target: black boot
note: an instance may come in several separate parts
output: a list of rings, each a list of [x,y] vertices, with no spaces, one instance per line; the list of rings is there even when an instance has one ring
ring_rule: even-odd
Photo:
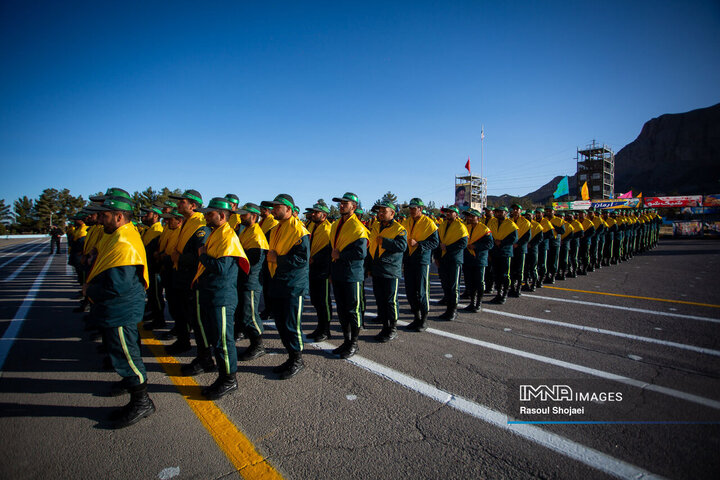
[[[512,280],[511,286],[509,290],[509,296],[512,297],[520,297],[520,286],[519,288],[520,281],[516,280]]]
[[[116,429],[123,428],[134,424],[155,412],[155,407],[147,392],[147,385],[146,382],[140,385],[130,387],[130,402],[123,408],[110,415],[114,421],[112,427]]]
[[[346,359],[352,357],[358,350],[358,338],[360,329],[359,326],[351,325],[350,328],[350,340],[347,349],[340,353],[340,359]]]
[[[500,304],[504,303],[504,301],[502,295],[502,288],[503,288],[501,284],[498,284],[496,288],[497,288],[496,295],[491,301],[490,299],[490,303],[495,304]]]
[[[216,400],[234,392],[238,390],[238,386],[235,373],[228,374],[222,373],[214,383],[208,387],[202,389],[201,394],[209,400]]]
[[[218,370],[212,358],[210,349],[202,349],[198,348],[198,357],[194,359],[188,364],[181,366],[181,373],[185,376],[193,376],[203,372],[212,372]]]
[[[477,295],[478,294],[474,291],[469,294],[469,302],[468,304],[465,308],[461,309],[465,312],[474,313],[478,311],[475,305]]]
[[[308,336],[315,342],[320,342],[331,338],[330,327],[329,323],[319,322],[317,328]]]
[[[255,332],[250,335],[250,344],[246,350],[239,356],[239,360],[243,361],[247,361],[255,359],[267,354],[263,344],[263,340],[261,335]]]
[[[423,331],[427,330],[427,323],[428,311],[422,311],[424,312],[420,312],[420,320],[419,322],[416,330],[419,332],[423,332]]]
[[[408,330],[415,331],[419,331],[418,327],[420,323],[420,311],[418,310],[413,310],[413,312],[414,318],[412,322],[405,327]]]
[[[457,319],[457,305],[448,305],[445,313],[437,318],[446,321],[453,321]]]
[[[351,340],[351,330],[350,325],[343,325],[342,327],[344,340],[342,344],[338,347],[331,351],[333,354],[342,356],[349,348]]]
[[[288,379],[293,377],[297,374],[304,369],[304,364],[301,352],[290,352],[290,355],[288,367],[284,371],[280,373],[280,379]]]

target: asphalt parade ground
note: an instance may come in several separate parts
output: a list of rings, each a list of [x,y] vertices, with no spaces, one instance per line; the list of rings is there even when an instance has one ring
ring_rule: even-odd
[[[106,393],[119,376],[102,368],[102,356],[83,328],[82,313],[76,313],[78,286],[64,254],[48,256],[49,239],[0,240],[0,479],[84,478],[158,479],[280,478],[295,479],[640,478],[720,478],[720,241],[662,239],[658,248],[620,264],[548,286],[501,305],[484,304],[481,313],[463,313],[453,323],[434,320],[445,308],[432,305],[428,331],[419,334],[400,329],[399,338],[385,345],[372,340],[380,327],[372,322],[375,312],[370,280],[367,284],[367,314],[357,356],[341,361],[329,352],[343,340],[335,317],[330,341],[305,345],[305,370],[290,380],[278,380],[271,370],[287,358],[271,319],[266,325],[267,356],[238,365],[239,392],[214,402],[203,399],[199,390],[214,381],[215,373],[183,378],[178,367],[193,357],[169,357],[157,332],[143,332],[143,352],[150,392],[158,412],[123,430],[110,430],[106,415],[127,402],[127,397],[109,397]],[[605,397],[584,403],[586,413],[528,416],[518,414],[518,385],[568,385],[575,392],[622,393],[622,401]],[[306,301],[303,320],[305,334],[316,326],[313,308]],[[400,325],[412,321],[400,282]],[[439,278],[431,274],[431,299],[441,298]],[[548,405],[571,405],[553,397]],[[249,343],[242,339],[237,345],[241,351]]]

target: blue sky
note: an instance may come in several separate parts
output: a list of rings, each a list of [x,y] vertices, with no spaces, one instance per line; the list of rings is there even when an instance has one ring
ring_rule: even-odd
[[[453,203],[454,175],[463,173],[468,155],[475,173],[480,170],[480,126],[485,125],[484,166],[490,194],[526,194],[558,175],[574,174],[576,149],[596,139],[618,150],[637,137],[645,121],[662,114],[683,112],[720,103],[720,4],[715,1],[497,2],[493,1],[333,2],[43,2],[4,0],[0,7],[0,196],[10,203],[22,195],[37,197],[45,187],[66,188],[84,197],[113,185],[132,191],[152,187],[195,188],[207,199],[233,192],[244,202],[266,200],[281,192],[291,193],[300,207],[353,190],[367,206],[390,189],[403,201],[415,196],[441,204]]]

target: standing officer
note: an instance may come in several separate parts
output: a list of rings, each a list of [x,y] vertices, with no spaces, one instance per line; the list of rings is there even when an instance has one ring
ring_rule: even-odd
[[[372,228],[369,238],[369,246],[371,261],[370,269],[372,277],[373,291],[376,301],[378,312],[378,319],[384,327],[374,339],[382,343],[389,342],[397,337],[398,306],[397,301],[399,279],[402,273],[402,263],[403,255],[407,247],[407,233],[404,227],[394,219],[396,207],[392,202],[382,201],[372,207],[378,217]]]
[[[199,259],[199,250],[205,243],[210,232],[203,215],[197,210],[202,207],[202,196],[195,190],[187,190],[181,195],[173,195],[169,197],[177,200],[178,212],[182,214],[184,218],[176,247],[172,257],[175,267],[173,279],[181,304],[179,311],[181,315],[176,321],[176,327],[177,341],[168,347],[168,353],[177,354],[190,350],[190,329],[194,330],[197,349],[197,356],[190,364],[181,366],[181,372],[185,375],[195,375],[204,371],[209,372],[214,371],[215,367],[200,311],[198,293],[191,288],[192,281],[197,271]]]
[[[270,232],[269,247],[267,255],[268,279],[268,297],[273,306],[273,316],[282,342],[289,354],[289,359],[272,370],[279,374],[281,379],[291,378],[304,369],[302,354],[304,345],[302,329],[302,300],[308,288],[308,262],[310,250],[309,233],[298,219],[293,214],[294,200],[289,194],[279,194],[268,204],[273,205],[273,215],[279,224]]]
[[[133,205],[125,199],[107,198],[101,206],[100,221],[107,237],[100,246],[97,258],[89,275],[84,289],[91,301],[93,318],[103,330],[104,343],[107,347],[113,368],[122,378],[118,385],[130,391],[130,402],[124,407],[112,413],[111,417],[115,428],[127,427],[154,413],[155,407],[147,392],[147,380],[145,367],[142,360],[137,325],[142,319],[145,300],[145,290],[149,284],[145,250],[139,234],[131,222]]]
[[[52,224],[49,233],[51,237],[50,248],[50,254],[52,255],[54,250],[55,255],[60,253],[60,241],[61,237],[65,234],[60,226],[53,226]]]
[[[485,275],[484,280],[485,288],[484,293],[491,293],[493,286],[493,280],[492,263],[490,262],[485,269]],[[488,226],[490,221],[493,217],[493,210],[488,207],[484,207],[484,217],[480,220],[484,225]]]
[[[407,232],[408,249],[403,258],[406,295],[415,319],[406,328],[418,332],[426,330],[426,322],[429,309],[429,271],[432,251],[440,244],[437,232],[438,226],[429,218],[421,213],[425,205],[420,198],[412,198],[409,204],[409,215],[404,225]]]
[[[514,223],[518,226],[518,241],[513,246],[513,254],[511,262],[511,286],[509,292],[509,296],[514,297],[520,297],[524,276],[525,259],[527,252],[527,245],[530,239],[532,224],[522,216],[522,208],[519,204],[512,205],[511,218]]]
[[[341,218],[333,224],[330,232],[331,258],[330,272],[339,320],[343,331],[344,343],[332,352],[343,358],[348,358],[354,355],[358,350],[357,342],[362,322],[361,306],[362,294],[361,290],[364,279],[364,260],[366,256],[368,235],[367,230],[355,214],[359,201],[357,196],[351,192],[347,192],[341,197],[332,200],[338,202]]]
[[[249,273],[249,263],[238,238],[228,221],[232,213],[232,205],[226,198],[216,197],[209,202],[207,208],[198,208],[198,212],[204,214],[207,226],[213,229],[198,251],[199,263],[192,284],[198,295],[198,299],[208,343],[213,346],[219,374],[217,379],[212,384],[201,391],[202,395],[211,400],[218,399],[237,390],[236,372],[237,368],[237,353],[234,340],[234,315],[238,300],[237,288],[238,270]]]
[[[505,217],[508,212],[507,207],[496,207],[494,210],[494,217],[490,221],[488,226],[492,233],[495,245],[490,254],[493,265],[493,269],[497,294],[490,303],[500,304],[504,304],[508,294],[510,283],[510,274],[511,258],[513,254],[513,246],[518,240],[518,227],[512,220]]]
[[[444,297],[446,301],[446,311],[437,318],[450,321],[457,319],[458,290],[460,267],[463,262],[463,253],[468,244],[468,232],[466,227],[459,218],[459,209],[454,205],[440,209],[445,214],[445,220],[438,229],[439,245],[433,252],[440,278]]]
[[[545,206],[545,216],[553,230],[546,231],[546,238],[548,239],[547,256],[547,274],[545,279],[545,283],[554,284],[559,262],[562,237],[565,233],[566,229],[563,219],[555,216],[555,208],[551,205]]]
[[[308,229],[310,233],[310,253],[309,266],[310,298],[317,315],[318,323],[317,328],[309,335],[315,342],[319,342],[331,338],[330,327],[332,312],[332,302],[330,296],[330,275],[331,253],[330,238],[331,224],[327,218],[330,209],[323,203],[315,203],[312,208],[306,208],[306,217],[310,217]]]
[[[568,264],[571,245],[571,242],[575,233],[572,224],[572,213],[568,211],[564,213],[565,230],[561,237],[561,244],[559,258],[559,267],[555,279],[558,280],[566,280],[566,275],[570,269]]]
[[[478,312],[480,309],[484,288],[484,272],[488,262],[488,254],[494,244],[493,238],[489,228],[480,222],[482,214],[477,210],[470,208],[462,213],[465,215],[465,222],[468,229],[468,243],[467,247],[463,253],[463,271],[466,289],[464,290],[468,293],[469,305],[463,310],[469,312]]]
[[[239,236],[239,240],[248,258],[250,267],[248,272],[240,270],[237,277],[238,307],[235,313],[235,338],[238,338],[240,331],[244,331],[245,336],[250,340],[250,345],[239,358],[243,361],[252,360],[265,354],[262,336],[264,332],[264,326],[259,314],[259,301],[262,290],[261,279],[262,266],[265,260],[269,245],[265,236],[257,222],[260,212],[259,206],[253,203],[246,203],[237,211],[241,220],[242,231]]]

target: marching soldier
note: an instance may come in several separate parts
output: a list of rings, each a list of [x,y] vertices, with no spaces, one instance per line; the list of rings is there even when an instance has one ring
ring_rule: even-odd
[[[489,222],[488,226],[492,233],[494,241],[494,247],[490,253],[495,280],[495,286],[497,290],[497,295],[491,301],[491,303],[500,304],[504,304],[508,295],[510,283],[510,268],[511,258],[513,254],[513,246],[518,240],[518,227],[512,220],[505,217],[508,212],[507,207],[496,207],[493,212],[494,216]]]
[[[514,297],[521,297],[521,287],[523,283],[524,277],[525,258],[527,253],[527,245],[530,239],[532,224],[522,216],[522,206],[512,204],[511,219],[518,227],[518,241],[513,246],[513,254],[511,262],[511,286],[509,290],[509,296]]]
[[[537,242],[538,249],[537,264],[537,269],[538,275],[537,280],[533,286],[535,288],[542,288],[547,274],[547,253],[549,246],[549,240],[553,227],[544,215],[544,209],[536,209],[534,213],[534,219],[540,226],[541,232],[540,237]]]
[[[555,209],[551,204],[545,208],[545,217],[553,229],[545,233],[548,239],[547,256],[547,275],[544,283],[554,284],[558,270],[562,237],[566,231],[565,221],[555,215]]]
[[[176,249],[182,224],[184,218],[182,214],[178,213],[177,208],[171,208],[170,212],[164,213],[160,216],[166,221],[166,227],[165,231],[159,238],[159,245],[156,255],[160,270],[159,276],[164,290],[169,312],[172,318],[175,322],[175,326],[169,331],[163,334],[160,338],[163,340],[171,340],[176,337],[179,320],[185,314],[182,310],[182,292],[176,288],[173,280],[174,272],[174,268],[172,256]]]
[[[385,343],[397,338],[398,303],[397,303],[399,279],[402,273],[402,263],[403,255],[407,247],[407,233],[404,227],[394,219],[396,207],[391,201],[381,201],[372,207],[378,217],[369,236],[370,269],[372,277],[373,291],[376,301],[378,313],[378,319],[383,327],[375,338],[378,342]]]
[[[593,221],[587,217],[585,211],[578,211],[578,221],[582,227],[583,231],[582,238],[580,239],[578,268],[577,273],[579,275],[587,275],[589,267],[591,269],[591,260],[590,255],[595,235],[595,227]]]
[[[142,360],[137,325],[143,317],[146,290],[149,284],[145,250],[140,236],[131,221],[133,205],[125,199],[107,198],[101,206],[100,221],[107,236],[98,250],[98,255],[84,288],[92,303],[93,317],[103,330],[103,337],[114,369],[122,378],[117,386],[130,392],[130,403],[111,414],[114,428],[123,428],[133,424],[155,412],[155,407],[147,392],[147,380],[145,367]]]
[[[199,251],[205,243],[210,232],[203,215],[198,209],[202,207],[202,196],[195,190],[186,190],[182,195],[171,195],[170,198],[177,200],[178,211],[184,218],[176,247],[172,257],[175,268],[173,275],[174,288],[177,289],[181,306],[178,310],[181,314],[176,320],[176,342],[167,347],[168,353],[175,354],[183,353],[191,349],[190,340],[190,333],[191,327],[194,332],[197,350],[197,356],[190,363],[181,367],[181,373],[190,376],[205,372],[215,371],[215,366],[210,345],[200,309],[198,292],[192,289],[192,282],[198,268],[199,256]]]
[[[308,288],[308,263],[310,251],[310,235],[303,225],[293,214],[294,200],[289,194],[278,194],[273,201],[265,203],[273,206],[273,215],[278,224],[270,231],[269,246],[267,257],[268,279],[267,291],[273,306],[273,316],[282,342],[290,357],[282,364],[274,368],[272,372],[280,374],[280,379],[290,379],[304,369],[302,354],[304,343],[302,329],[302,305],[303,297]]]
[[[413,198],[409,203],[409,215],[404,225],[407,232],[408,249],[403,260],[406,295],[415,319],[406,327],[410,330],[419,332],[426,330],[426,322],[429,309],[429,271],[432,251],[439,245],[439,241],[437,231],[438,227],[430,218],[422,214],[424,203],[420,198]]]
[[[197,252],[199,263],[191,285],[196,291],[203,324],[209,345],[213,347],[219,373],[217,379],[209,386],[202,389],[201,394],[210,400],[216,400],[237,390],[236,372],[237,368],[237,353],[234,340],[234,315],[238,300],[237,284],[238,270],[249,273],[249,262],[234,230],[228,222],[232,212],[232,204],[225,198],[217,197],[210,200],[207,208],[198,208],[198,212],[204,214],[206,225],[213,229]]]
[[[364,262],[367,252],[368,231],[355,214],[359,202],[358,198],[354,193],[348,192],[341,197],[332,200],[338,202],[341,218],[333,224],[330,233],[330,244],[332,248],[330,271],[339,320],[343,331],[344,343],[332,352],[343,358],[349,358],[357,352],[358,347],[357,342],[362,322],[361,304],[364,275]]]
[[[325,204],[317,203],[306,209],[306,216],[310,217],[309,229],[310,235],[310,257],[309,264],[310,298],[317,315],[318,323],[317,328],[309,335],[316,343],[331,338],[330,325],[332,314],[332,303],[330,295],[330,266],[331,260],[330,231],[332,226],[327,217],[330,210]]]
[[[530,223],[530,238],[527,245],[528,251],[525,258],[525,267],[524,269],[525,283],[522,288],[523,291],[535,291],[538,281],[538,272],[537,268],[538,258],[538,246],[543,239],[542,230],[542,225],[534,219],[534,212],[531,210],[526,210],[523,215],[526,220]]]
[[[261,279],[262,266],[265,260],[269,245],[267,239],[257,221],[260,213],[260,207],[253,203],[246,203],[236,212],[240,217],[242,230],[239,236],[240,243],[249,261],[249,271],[238,270],[237,283],[238,304],[235,314],[235,340],[239,337],[241,330],[249,340],[251,345],[240,355],[240,360],[247,361],[257,358],[265,354],[262,336],[264,332],[264,326],[259,314],[259,301],[262,290]]]
[[[469,305],[463,310],[469,312],[479,312],[484,291],[484,271],[488,262],[488,254],[494,244],[492,234],[487,226],[480,222],[482,214],[477,210],[470,208],[464,212],[468,233],[468,245],[464,252],[463,263],[463,272],[465,280],[466,290],[469,300]]]
[[[459,220],[459,209],[455,205],[440,209],[445,215],[445,220],[438,229],[439,245],[433,252],[442,285],[446,307],[446,311],[437,318],[450,321],[457,319],[458,289],[460,270],[463,260],[463,253],[468,243],[468,231],[464,224]]]
[[[161,210],[156,207],[140,209],[143,214],[142,221],[148,228],[142,233],[141,238],[146,251],[149,279],[149,287],[147,291],[147,309],[150,315],[151,321],[144,324],[144,328],[148,329],[163,328],[165,325],[164,313],[165,303],[162,294],[162,289],[160,285],[159,276],[160,265],[155,261],[155,254],[158,250],[159,246],[159,238],[163,232],[163,227],[160,221]]]

